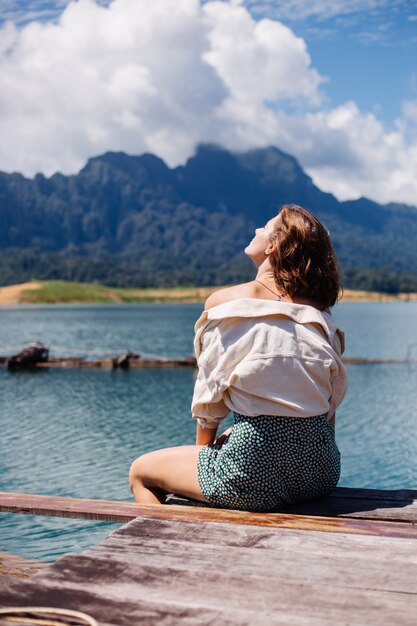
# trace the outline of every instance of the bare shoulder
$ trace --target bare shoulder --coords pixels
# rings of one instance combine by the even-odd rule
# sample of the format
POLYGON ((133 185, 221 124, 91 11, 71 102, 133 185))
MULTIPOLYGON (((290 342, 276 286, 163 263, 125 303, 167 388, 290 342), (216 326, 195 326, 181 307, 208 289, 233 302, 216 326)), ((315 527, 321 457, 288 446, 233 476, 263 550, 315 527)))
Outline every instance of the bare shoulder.
POLYGON ((253 282, 246 283, 240 284, 234 286, 223 288, 216 291, 211 294, 206 301, 205 306, 205 310, 206 310, 235 299, 244 298, 250 298, 257 297, 257 289, 253 282))

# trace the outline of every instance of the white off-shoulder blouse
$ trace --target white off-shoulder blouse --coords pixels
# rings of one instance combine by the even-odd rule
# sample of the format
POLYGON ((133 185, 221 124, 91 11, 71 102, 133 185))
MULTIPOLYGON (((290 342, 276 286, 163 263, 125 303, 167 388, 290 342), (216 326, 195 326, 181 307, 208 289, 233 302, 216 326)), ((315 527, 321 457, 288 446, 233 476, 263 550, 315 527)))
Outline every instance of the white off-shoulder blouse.
POLYGON ((345 395, 347 384, 347 374, 341 358, 344 348, 344 334, 334 323, 330 313, 322 312, 311 306, 285 302, 246 298, 240 298, 220 305, 203 312, 196 324, 194 345, 198 368, 192 403, 193 416, 203 427, 216 428, 230 411, 249 416, 274 415, 306 418, 326 414, 330 419, 345 395))

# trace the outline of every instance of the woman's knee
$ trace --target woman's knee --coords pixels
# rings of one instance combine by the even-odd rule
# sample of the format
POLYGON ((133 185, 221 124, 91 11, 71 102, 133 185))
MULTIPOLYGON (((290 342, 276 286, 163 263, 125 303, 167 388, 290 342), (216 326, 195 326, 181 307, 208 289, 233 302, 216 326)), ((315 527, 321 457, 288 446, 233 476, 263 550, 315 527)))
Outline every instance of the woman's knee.
POLYGON ((147 457, 150 455, 144 454, 133 461, 130 467, 129 474, 129 481, 131 489, 133 489, 133 486, 138 483, 145 485, 147 472, 146 469, 148 465, 147 457))

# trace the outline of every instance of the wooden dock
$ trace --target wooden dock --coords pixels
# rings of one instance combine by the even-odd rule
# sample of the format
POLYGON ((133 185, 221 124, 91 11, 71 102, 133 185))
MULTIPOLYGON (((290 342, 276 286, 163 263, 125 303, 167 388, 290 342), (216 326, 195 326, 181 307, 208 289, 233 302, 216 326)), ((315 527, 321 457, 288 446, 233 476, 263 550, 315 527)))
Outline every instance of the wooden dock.
POLYGON ((82 611, 95 618, 100 626, 180 625, 274 625, 299 626, 343 625, 414 626, 417 622, 417 490, 383 491, 339 488, 322 501, 291 507, 280 513, 249 513, 196 506, 138 505, 131 503, 0 493, 0 511, 53 515, 128 522, 98 545, 80 554, 67 555, 24 581, 15 581, 0 589, 0 606, 44 606, 82 611))

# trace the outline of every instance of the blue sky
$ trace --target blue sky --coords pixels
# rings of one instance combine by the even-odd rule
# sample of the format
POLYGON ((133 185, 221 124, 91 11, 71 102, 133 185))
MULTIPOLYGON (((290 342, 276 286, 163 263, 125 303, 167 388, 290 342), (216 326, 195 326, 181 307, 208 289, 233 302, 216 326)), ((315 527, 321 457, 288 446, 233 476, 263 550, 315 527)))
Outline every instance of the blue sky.
POLYGON ((238 150, 272 143, 297 157, 318 185, 343 199, 366 195, 384 203, 392 200, 417 205, 417 40, 417 3, 413 0, 254 0, 221 2, 190 0, 84 0, 69 7, 66 0, 51 2, 31 0, 0 0, 2 67, 0 78, 11 97, 0 97, 0 109, 8 126, 9 145, 0 156, 0 169, 33 175, 37 171, 77 171, 87 157, 108 149, 121 149, 134 153, 153 150, 172 165, 184 161, 198 141, 213 140, 238 150), (155 34, 145 46, 136 42, 152 30, 155 34), (38 138, 38 128, 48 131, 48 138, 38 138), (32 70, 38 75, 35 82, 26 82, 32 70), (122 51, 115 38, 129 42, 122 51), (60 88, 50 80, 55 71, 60 88), (71 129, 71 134, 60 116, 64 115, 71 129), (172 62, 173 71, 167 74, 166 67, 172 62), (109 55, 117 49, 118 61, 109 55), (88 75, 94 77, 88 89, 88 75))
MULTIPOLYGON (((391 122, 401 113, 401 102, 417 96, 417 2, 408 0, 404 2, 378 2, 375 8, 366 8, 372 4, 365 1, 358 4, 358 10, 328 18, 326 13, 290 19, 286 18, 285 22, 306 41, 315 66, 319 72, 329 78, 326 88, 326 94, 334 105, 353 98, 362 110, 376 110, 384 121, 391 122)), ((354 3, 346 2, 347 8, 354 3)))

